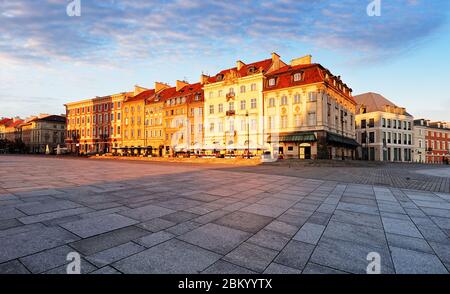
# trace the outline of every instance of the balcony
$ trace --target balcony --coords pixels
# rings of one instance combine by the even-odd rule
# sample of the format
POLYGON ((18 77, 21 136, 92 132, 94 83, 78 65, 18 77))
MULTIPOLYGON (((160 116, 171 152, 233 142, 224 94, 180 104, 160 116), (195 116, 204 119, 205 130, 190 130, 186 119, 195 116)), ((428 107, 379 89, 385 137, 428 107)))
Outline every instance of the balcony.
POLYGON ((226 112, 226 116, 235 116, 236 115, 236 111, 234 110, 229 110, 227 111, 226 112))

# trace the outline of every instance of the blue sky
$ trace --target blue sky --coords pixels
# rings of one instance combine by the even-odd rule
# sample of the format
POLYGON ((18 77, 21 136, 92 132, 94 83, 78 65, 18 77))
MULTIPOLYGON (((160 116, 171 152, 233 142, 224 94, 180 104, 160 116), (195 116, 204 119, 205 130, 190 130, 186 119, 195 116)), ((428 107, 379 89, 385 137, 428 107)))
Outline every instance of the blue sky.
POLYGON ((449 16, 450 0, 381 0, 381 16, 369 18, 365 9, 372 0, 238 0, 218 1, 196 0, 81 0, 81 17, 70 17, 65 13, 70 0, 0 0, 0 116, 26 116, 39 113, 63 113, 66 102, 132 90, 135 84, 150 88, 155 81, 174 83, 176 79, 186 79, 191 82, 197 82, 201 73, 214 74, 222 69, 234 66, 236 60, 251 62, 270 57, 270 53, 276 51, 287 62, 296 57, 311 54, 315 62, 320 63, 342 78, 353 89, 355 94, 371 91, 380 93, 418 117, 424 117, 436 120, 450 120, 450 95, 446 87, 450 80, 450 20, 449 16))

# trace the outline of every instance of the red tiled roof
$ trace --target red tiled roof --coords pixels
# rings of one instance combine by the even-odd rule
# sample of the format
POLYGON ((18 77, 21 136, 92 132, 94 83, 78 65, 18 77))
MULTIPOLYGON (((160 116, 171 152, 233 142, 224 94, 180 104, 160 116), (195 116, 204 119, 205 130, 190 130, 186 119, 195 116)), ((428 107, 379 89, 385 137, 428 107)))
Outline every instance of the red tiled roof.
POLYGON ((23 123, 24 123, 24 120, 20 120, 20 119, 15 121, 11 120, 6 124, 6 127, 10 128, 14 128, 23 123))
POLYGON ((223 70, 214 76, 209 78, 207 82, 213 83, 218 82, 216 78, 220 75, 225 75, 230 72, 233 71, 237 72, 238 76, 240 77, 244 77, 249 75, 249 69, 253 67, 257 70, 261 69, 264 72, 268 71, 270 68, 272 64, 272 59, 267 59, 265 60, 264 60, 248 64, 244 64, 240 70, 238 72, 237 67, 236 67, 224 70, 223 70))
POLYGON ((5 118, 1 120, 0 121, 0 125, 2 125, 6 124, 13 119, 8 118, 5 118))
POLYGON ((155 94, 155 89, 149 89, 151 90, 146 90, 134 96, 130 97, 129 97, 124 101, 126 102, 130 102, 135 101, 144 100, 149 98, 155 94))
POLYGON ((354 98, 350 95, 348 91, 345 93, 332 83, 332 78, 336 78, 329 71, 319 64, 314 63, 312 64, 304 64, 293 66, 288 65, 266 75, 267 79, 269 79, 273 77, 277 77, 276 85, 272 87, 268 87, 267 83, 264 84, 264 91, 268 91, 276 89, 281 89, 295 86, 300 85, 304 85, 316 83, 325 83, 329 87, 339 92, 355 104, 354 98), (302 72, 303 76, 301 81, 293 82, 292 75, 298 72, 302 72), (331 78, 327 80, 325 77, 327 73, 331 78))
POLYGON ((155 98, 151 98, 149 99, 154 100, 158 95, 159 97, 159 102, 164 102, 172 98, 185 97, 186 97, 187 104, 188 103, 194 102, 194 98, 196 93, 199 93, 201 96, 199 101, 203 101, 204 99, 204 95, 203 86, 200 82, 195 84, 189 84, 183 87, 178 91, 176 91, 176 87, 174 87, 163 90, 159 93, 155 95, 155 98))

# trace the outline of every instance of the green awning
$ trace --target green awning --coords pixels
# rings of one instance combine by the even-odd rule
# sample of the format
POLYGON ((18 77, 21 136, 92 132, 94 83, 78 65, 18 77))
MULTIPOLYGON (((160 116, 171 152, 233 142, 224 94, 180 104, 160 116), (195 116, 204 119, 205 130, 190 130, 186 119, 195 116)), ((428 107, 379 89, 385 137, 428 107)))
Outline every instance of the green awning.
POLYGON ((328 133, 327 136, 327 142, 331 144, 336 144, 341 146, 345 146, 356 147, 360 145, 353 139, 332 133, 328 133))
MULTIPOLYGON (((317 141, 315 134, 310 132, 297 132, 293 133, 283 133, 279 134, 278 139, 275 136, 273 141, 284 142, 308 143, 315 142, 317 141)), ((272 136, 269 136, 268 141, 270 144, 272 141, 272 136)))

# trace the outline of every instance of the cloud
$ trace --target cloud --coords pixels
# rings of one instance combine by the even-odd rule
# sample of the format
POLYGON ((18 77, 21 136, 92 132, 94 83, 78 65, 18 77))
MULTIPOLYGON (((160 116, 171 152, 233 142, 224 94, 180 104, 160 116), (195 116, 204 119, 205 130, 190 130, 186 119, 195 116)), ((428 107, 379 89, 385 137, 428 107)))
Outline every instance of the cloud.
POLYGON ((160 57, 193 56, 201 54, 212 56, 221 52, 236 52, 243 48, 257 50, 281 43, 303 44, 308 43, 325 49, 350 51, 367 59, 396 54, 430 36, 446 22, 449 1, 400 0, 382 1, 382 16, 369 18, 366 13, 367 0, 320 0, 316 1, 296 0, 241 0, 219 1, 189 0, 148 1, 128 0, 81 1, 81 17, 68 17, 65 9, 70 0, 0 0, 0 61, 6 59, 27 63, 71 62, 107 65, 142 61, 160 57))

